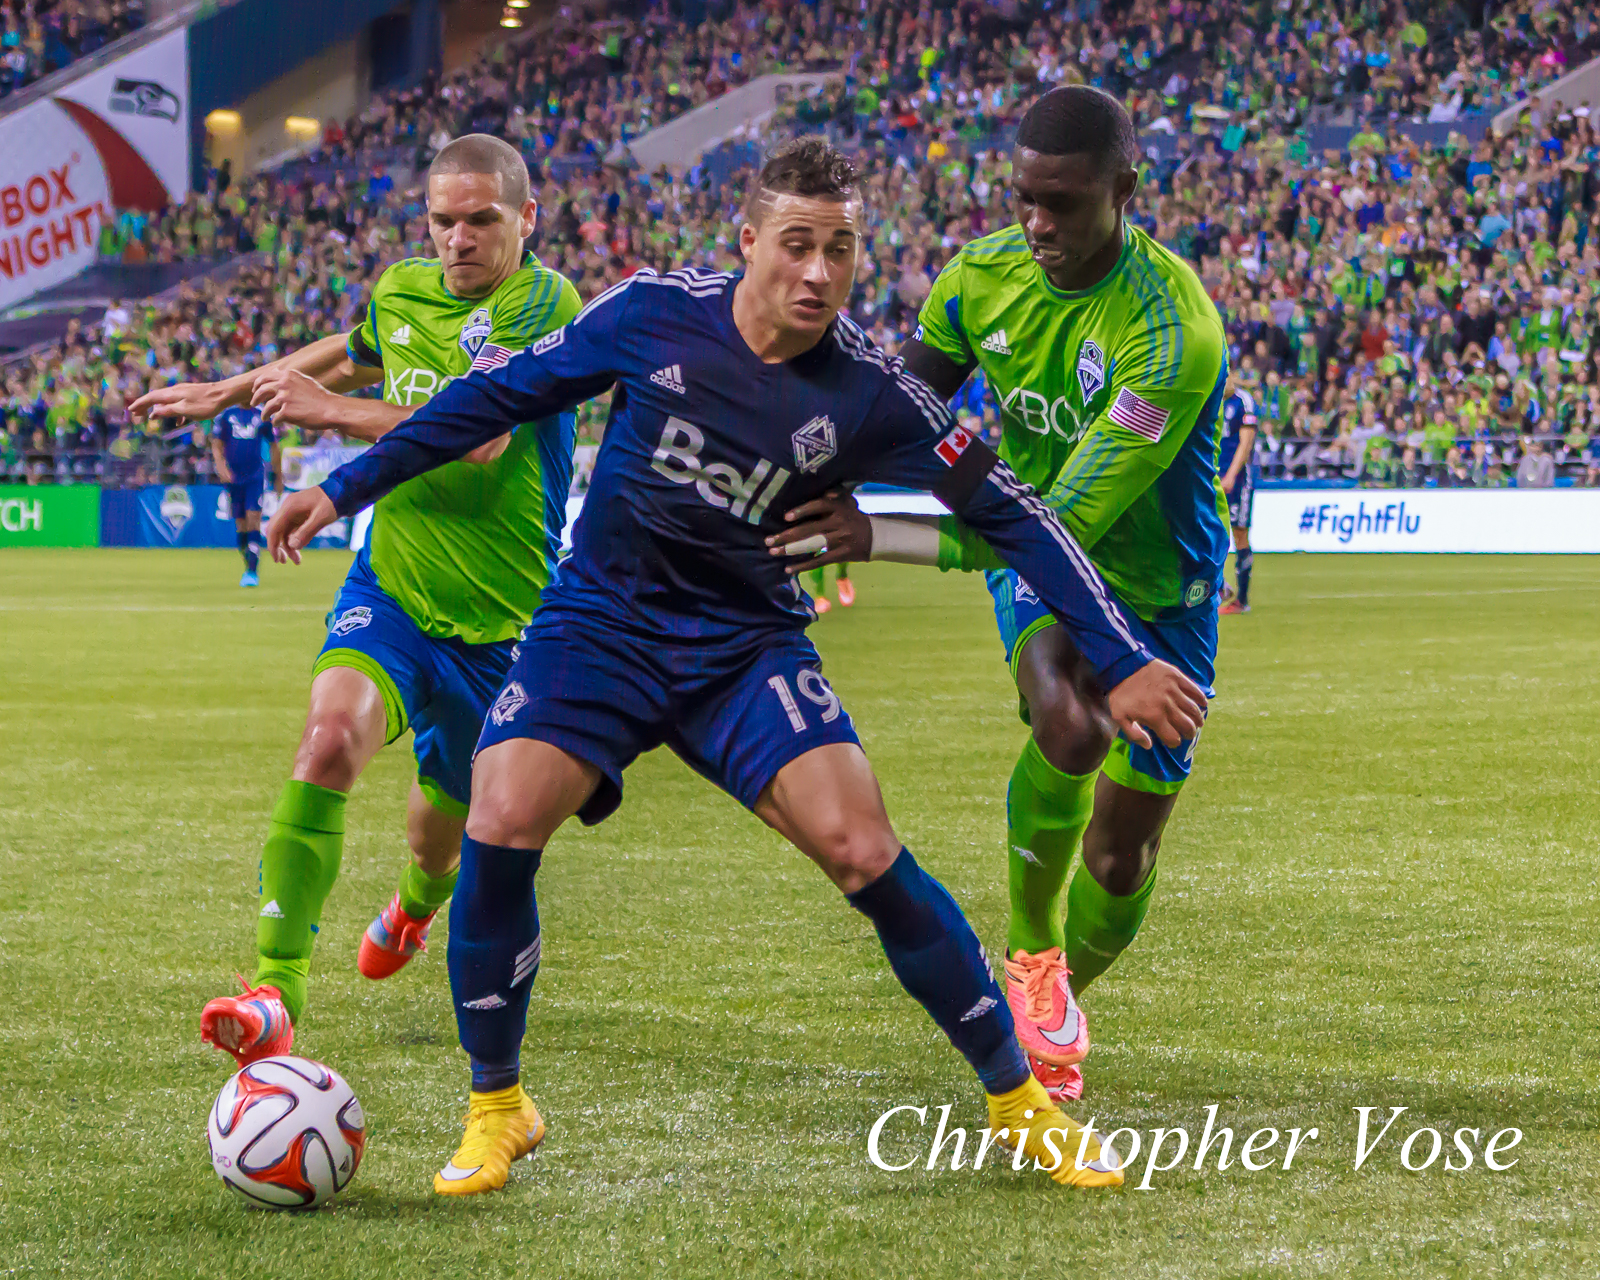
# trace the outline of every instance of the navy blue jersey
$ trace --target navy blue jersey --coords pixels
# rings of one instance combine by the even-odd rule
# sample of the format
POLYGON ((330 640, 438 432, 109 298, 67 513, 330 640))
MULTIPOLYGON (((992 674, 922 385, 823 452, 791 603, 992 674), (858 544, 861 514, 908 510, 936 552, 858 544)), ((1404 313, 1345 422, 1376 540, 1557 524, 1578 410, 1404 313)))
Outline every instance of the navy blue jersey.
POLYGON ((1256 403, 1249 392, 1241 389, 1226 397, 1222 409, 1223 431, 1219 447, 1218 464, 1219 472, 1226 475, 1240 443, 1242 427, 1255 428, 1257 423, 1256 403))
POLYGON ((1152 659, 1127 614, 1054 514, 986 445, 958 426, 935 394, 840 315, 816 347, 784 363, 763 363, 733 323, 732 302, 741 277, 687 268, 661 276, 644 271, 597 298, 572 321, 518 353, 486 345, 467 376, 456 380, 321 486, 342 514, 352 513, 409 478, 465 454, 515 424, 542 419, 615 386, 608 423, 568 557, 544 597, 545 606, 571 608, 637 635, 689 643, 747 646, 803 629, 813 617, 806 597, 763 542, 788 509, 844 484, 871 481, 931 490, 1018 570, 1069 629, 1108 690, 1152 659))
POLYGON ((227 408, 213 420, 212 435, 223 442, 225 461, 235 483, 247 481, 263 474, 265 469, 264 451, 274 437, 274 427, 264 419, 258 409, 247 406, 227 408))

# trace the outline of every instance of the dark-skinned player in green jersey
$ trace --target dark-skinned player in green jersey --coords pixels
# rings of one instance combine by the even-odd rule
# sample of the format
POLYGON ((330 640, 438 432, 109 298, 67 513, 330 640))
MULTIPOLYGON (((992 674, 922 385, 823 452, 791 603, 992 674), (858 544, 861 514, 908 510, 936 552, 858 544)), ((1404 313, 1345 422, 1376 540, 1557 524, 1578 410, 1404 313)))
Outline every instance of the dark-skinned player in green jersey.
MULTIPOLYGON (((1228 542, 1226 507, 1217 482, 1218 419, 1228 367, 1222 321, 1192 268, 1123 218, 1138 185, 1136 133, 1121 103, 1099 90, 1076 86, 1052 90, 1030 107, 1019 128, 1013 158, 1013 226, 966 245, 942 271, 901 354, 908 368, 947 399, 980 367, 1001 403, 1003 457, 1020 477, 1042 492, 1108 582, 1148 626, 1157 652, 1210 692, 1216 648, 1218 597, 1228 542)), ((999 566, 954 518, 866 517, 846 495, 799 506, 771 551, 795 557, 794 573, 837 561, 883 559, 986 572, 1029 738, 1011 777, 1007 797, 1010 902, 1006 986, 1019 1036, 1039 1077, 1058 1099, 1080 1096, 1089 1029, 1075 997, 1133 942, 1155 889, 1157 851, 1198 742, 1141 748, 1116 735, 1101 689, 1027 582, 999 566), (1074 852, 1081 848, 1081 867, 1066 885, 1074 852)))

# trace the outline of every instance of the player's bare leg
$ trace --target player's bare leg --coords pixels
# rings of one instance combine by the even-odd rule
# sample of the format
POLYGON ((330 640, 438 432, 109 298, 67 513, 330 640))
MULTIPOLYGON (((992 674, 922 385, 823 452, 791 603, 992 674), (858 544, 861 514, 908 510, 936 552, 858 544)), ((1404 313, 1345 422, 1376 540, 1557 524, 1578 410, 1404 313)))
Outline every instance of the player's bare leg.
POLYGON ((754 812, 814 861, 855 907, 872 921, 895 974, 977 1072, 988 1096, 990 1125, 1001 1142, 1022 1148, 1063 1184, 1085 1186, 1117 1185, 1123 1176, 1100 1151, 1098 1142, 1052 1102, 1042 1085, 1033 1078, 1015 1040, 1014 1025, 975 933, 950 895, 920 867, 892 829, 873 770, 858 745, 839 742, 811 750, 786 765, 758 798, 754 812), (1082 1144, 1083 1166, 1075 1160, 1082 1144))
POLYGON ((452 994, 462 1044, 471 1058, 473 1079, 464 1138, 452 1158, 433 1179, 438 1194, 463 1195, 495 1190, 505 1184, 511 1164, 534 1150, 545 1134, 545 1123, 521 1085, 519 1055, 529 999, 541 952, 534 879, 544 846, 559 827, 580 809, 600 784, 600 770, 553 745, 530 739, 511 739, 485 747, 474 763, 472 801, 462 842, 460 875, 452 902, 448 956, 452 994))
POLYGON ((290 779, 279 795, 261 858, 261 901, 257 922, 258 962, 254 985, 241 997, 221 997, 206 1004, 201 1017, 201 1038, 232 1054, 241 1063, 287 1051, 293 1040, 292 1024, 303 1012, 312 947, 322 908, 337 876, 342 855, 345 803, 349 789, 386 740, 387 716, 382 695, 371 678, 350 668, 331 668, 314 678, 309 709, 290 779))
POLYGON ((407 807, 407 838, 413 859, 403 875, 401 886, 363 934, 357 958, 358 971, 371 979, 382 979, 395 974, 426 947, 426 939, 434 918, 453 892, 465 819, 439 809, 417 783, 413 782, 407 807))

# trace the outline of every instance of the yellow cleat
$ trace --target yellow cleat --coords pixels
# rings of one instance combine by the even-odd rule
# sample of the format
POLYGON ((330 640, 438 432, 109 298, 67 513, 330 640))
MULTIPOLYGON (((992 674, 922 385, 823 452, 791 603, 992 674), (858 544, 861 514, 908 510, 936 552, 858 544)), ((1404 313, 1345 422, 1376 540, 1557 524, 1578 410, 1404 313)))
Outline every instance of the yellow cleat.
POLYGON ((1113 1151, 1103 1152, 1096 1137, 1063 1112, 1051 1099, 1044 1086, 1031 1074, 1024 1084, 1005 1094, 988 1096, 989 1127, 995 1133, 997 1142, 1015 1151, 1019 1132, 1024 1134, 1023 1153, 1030 1156, 1060 1184, 1081 1187, 1122 1186, 1124 1177, 1113 1151))
POLYGON ((545 1125, 534 1104, 519 1084, 490 1093, 471 1092, 464 1139, 448 1164, 434 1178, 434 1191, 442 1195, 470 1195, 499 1189, 505 1185, 512 1162, 531 1154, 545 1136, 545 1125))

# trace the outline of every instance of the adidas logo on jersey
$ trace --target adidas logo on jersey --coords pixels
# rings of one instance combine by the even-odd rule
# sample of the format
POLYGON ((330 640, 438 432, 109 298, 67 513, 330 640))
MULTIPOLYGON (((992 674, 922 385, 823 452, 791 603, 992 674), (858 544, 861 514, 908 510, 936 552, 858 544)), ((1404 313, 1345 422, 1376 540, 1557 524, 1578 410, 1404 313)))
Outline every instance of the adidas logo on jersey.
POLYGON ((987 995, 980 998, 978 1002, 961 1017, 960 1022, 970 1021, 982 1016, 997 1006, 998 1001, 987 995))
POLYGON ((403 324, 391 333, 390 342, 395 345, 404 346, 409 344, 411 337, 411 329, 409 324, 403 324))
POLYGON ((261 918, 284 919, 285 916, 275 899, 268 902, 261 910, 259 914, 261 918))
POLYGON ((1012 354, 1007 342, 1006 330, 1002 329, 991 334, 980 342, 980 348, 997 354, 1006 355, 1012 354))
POLYGON ((649 379, 652 383, 679 394, 686 394, 686 389, 681 376, 681 369, 679 365, 675 364, 656 371, 649 379))
POLYGON ((474 1001, 463 1002, 461 1008, 483 1011, 504 1008, 507 1002, 495 992, 488 996, 474 1001))

